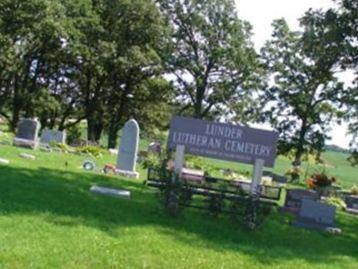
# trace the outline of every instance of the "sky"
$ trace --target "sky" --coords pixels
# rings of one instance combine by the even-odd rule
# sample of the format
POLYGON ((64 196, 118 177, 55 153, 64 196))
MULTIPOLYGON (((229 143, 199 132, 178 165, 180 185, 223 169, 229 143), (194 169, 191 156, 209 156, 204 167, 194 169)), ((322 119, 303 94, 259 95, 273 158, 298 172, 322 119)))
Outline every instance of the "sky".
MULTIPOLYGON (((334 6, 333 0, 235 0, 238 12, 240 18, 249 21, 253 27, 253 39, 257 52, 263 46, 266 40, 270 38, 272 30, 271 24, 274 19, 285 18, 290 27, 291 30, 299 30, 299 24, 298 20, 309 8, 318 9, 322 9, 324 10, 334 6)), ((345 123, 339 126, 332 123, 332 130, 329 135, 333 138, 326 143, 333 144, 346 148, 348 148, 351 136, 347 136, 347 124, 345 123)), ((339 77, 348 83, 349 75, 345 74, 339 77)))

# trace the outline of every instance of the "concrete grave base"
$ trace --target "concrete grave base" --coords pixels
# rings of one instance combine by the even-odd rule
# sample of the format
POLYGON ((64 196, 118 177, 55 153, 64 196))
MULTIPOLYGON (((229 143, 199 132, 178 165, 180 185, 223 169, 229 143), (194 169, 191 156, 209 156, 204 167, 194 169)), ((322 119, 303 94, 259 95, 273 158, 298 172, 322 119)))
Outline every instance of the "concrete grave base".
POLYGON ((139 173, 134 171, 128 171, 124 170, 116 169, 116 174, 122 176, 130 178, 137 178, 135 179, 139 178, 139 173))
POLYGON ((14 138, 13 144, 14 146, 27 148, 36 149, 38 147, 39 143, 38 141, 29 140, 25 139, 18 138, 14 138))
POLYGON ((307 229, 318 230, 325 231, 335 229, 337 229, 337 227, 327 225, 319 223, 312 222, 312 220, 306 220, 303 218, 298 218, 292 222, 292 225, 295 227, 307 229))
POLYGON ((130 191, 116 189, 103 187, 97 186, 92 186, 90 189, 91 192, 94 193, 102 195, 112 196, 116 197, 129 199, 131 194, 130 191))

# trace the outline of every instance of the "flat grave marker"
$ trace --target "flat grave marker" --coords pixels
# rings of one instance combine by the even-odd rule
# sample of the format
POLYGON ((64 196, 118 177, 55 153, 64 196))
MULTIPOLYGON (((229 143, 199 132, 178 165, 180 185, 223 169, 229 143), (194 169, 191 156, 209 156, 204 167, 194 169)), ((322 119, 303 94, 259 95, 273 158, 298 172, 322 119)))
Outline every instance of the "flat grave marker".
POLYGON ((97 194, 103 195, 129 199, 131 195, 130 191, 124 190, 115 189, 111 188, 96 186, 92 186, 90 189, 91 192, 97 194))

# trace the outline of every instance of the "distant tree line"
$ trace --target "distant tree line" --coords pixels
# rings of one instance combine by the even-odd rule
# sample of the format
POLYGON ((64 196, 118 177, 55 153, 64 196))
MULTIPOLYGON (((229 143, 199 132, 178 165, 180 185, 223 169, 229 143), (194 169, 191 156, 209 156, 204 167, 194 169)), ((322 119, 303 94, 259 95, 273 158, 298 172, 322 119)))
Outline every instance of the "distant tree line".
MULTIPOLYGON (((0 0, 0 115, 8 120, 10 129, 14 132, 21 117, 38 117, 43 128, 67 129, 78 124, 82 120, 87 120, 87 139, 96 142, 105 132, 108 136, 108 147, 115 147, 119 130, 128 118, 136 118, 144 131, 149 134, 167 129, 171 114, 189 115, 197 118, 218 119, 241 123, 254 122, 268 122, 280 132, 279 152, 284 153, 295 150, 295 163, 299 164, 303 154, 313 151, 318 157, 324 148, 329 124, 334 121, 349 120, 351 133, 357 133, 358 104, 357 75, 357 1, 347 0, 337 1, 336 7, 326 11, 318 10, 308 10, 300 20, 302 32, 292 32, 283 19, 274 20, 272 37, 259 53, 255 51, 251 36, 251 24, 238 18, 234 0, 120 0, 0 0), (356 70, 353 85, 346 85, 337 79, 336 74, 347 69, 356 70)), ((351 147, 357 151, 357 144, 353 142, 351 147)))

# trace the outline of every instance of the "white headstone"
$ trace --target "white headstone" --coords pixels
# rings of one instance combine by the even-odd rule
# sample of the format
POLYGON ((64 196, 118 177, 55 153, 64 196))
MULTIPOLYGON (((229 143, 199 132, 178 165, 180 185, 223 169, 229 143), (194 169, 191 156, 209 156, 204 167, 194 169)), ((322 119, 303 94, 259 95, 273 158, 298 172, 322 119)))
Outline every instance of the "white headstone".
POLYGON ((139 127, 137 122, 133 118, 125 123, 122 135, 118 154, 116 167, 117 169, 117 173, 125 176, 134 177, 138 178, 139 174, 135 171, 136 165, 138 148, 139 138, 139 127))

